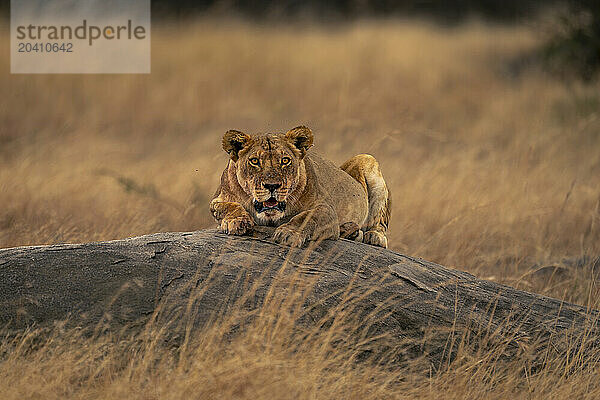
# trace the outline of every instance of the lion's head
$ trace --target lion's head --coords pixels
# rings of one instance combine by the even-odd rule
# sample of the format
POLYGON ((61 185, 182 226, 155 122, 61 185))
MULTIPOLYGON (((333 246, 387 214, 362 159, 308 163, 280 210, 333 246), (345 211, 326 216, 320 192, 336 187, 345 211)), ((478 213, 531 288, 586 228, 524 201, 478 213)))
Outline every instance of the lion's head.
POLYGON ((238 183, 244 191, 251 199, 258 219, 264 224, 275 224, 284 216, 287 203, 294 200, 294 191, 306 183, 301 181, 305 173, 303 159, 307 151, 313 144, 313 135, 310 129, 300 125, 284 134, 278 133, 249 135, 232 129, 224 134, 222 142, 223 148, 230 156, 235 166, 238 183))

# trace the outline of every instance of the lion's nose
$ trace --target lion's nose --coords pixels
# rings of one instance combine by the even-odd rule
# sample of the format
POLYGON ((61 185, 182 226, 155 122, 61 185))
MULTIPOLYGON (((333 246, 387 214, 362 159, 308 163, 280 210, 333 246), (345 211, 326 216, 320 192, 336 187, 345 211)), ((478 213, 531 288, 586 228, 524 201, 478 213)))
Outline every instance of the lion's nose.
POLYGON ((263 184, 264 188, 270 191, 270 192, 274 192, 277 189, 281 187, 281 184, 263 184))

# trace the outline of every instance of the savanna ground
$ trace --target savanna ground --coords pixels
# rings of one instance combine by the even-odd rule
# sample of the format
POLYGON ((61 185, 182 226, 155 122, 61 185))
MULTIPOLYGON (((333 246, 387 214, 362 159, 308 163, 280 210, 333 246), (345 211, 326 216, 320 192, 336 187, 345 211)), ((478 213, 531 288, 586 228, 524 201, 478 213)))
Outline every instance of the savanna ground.
MULTIPOLYGON (((219 144, 222 133, 233 128, 250 132, 288 129, 302 123, 314 129, 317 149, 339 164, 356 153, 369 152, 378 158, 394 198, 389 240, 391 249, 471 272, 476 276, 596 308, 600 303, 596 274, 600 249, 600 84, 560 81, 525 61, 543 40, 536 26, 502 27, 473 23, 446 29, 421 22, 366 22, 335 26, 258 26, 242 22, 201 20, 178 27, 155 26, 152 33, 152 73, 148 75, 89 76, 81 75, 9 75, 7 61, 0 66, 0 247, 114 239, 153 232, 195 230, 214 226, 207 207, 227 159, 219 144), (559 265, 557 274, 539 268, 559 265)), ((331 338, 318 336, 307 342, 291 342, 293 327, 273 329, 265 322, 228 344, 219 337, 219 325, 196 337, 183 350, 162 349, 158 332, 134 338, 82 337, 76 332, 58 332, 49 340, 39 338, 35 332, 21 338, 4 340, 0 346, 0 389, 3 398, 339 398, 600 398, 598 354, 586 355, 580 365, 561 358, 548 360, 541 369, 531 370, 526 360, 499 361, 494 355, 463 350, 451 364, 433 367, 424 358, 393 369, 352 361, 351 350, 330 352, 331 338)), ((275 310, 265 321, 282 320, 275 310)), ((7 39, 0 46, 8 54, 7 39)))

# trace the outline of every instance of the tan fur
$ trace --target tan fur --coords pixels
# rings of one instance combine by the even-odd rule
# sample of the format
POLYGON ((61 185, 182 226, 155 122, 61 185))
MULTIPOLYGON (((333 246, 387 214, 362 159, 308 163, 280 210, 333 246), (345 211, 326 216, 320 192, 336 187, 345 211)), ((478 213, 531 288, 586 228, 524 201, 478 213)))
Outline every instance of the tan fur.
POLYGON ((300 125, 284 134, 280 133, 248 135, 232 129, 224 134, 222 146, 231 158, 222 175, 221 183, 209 207, 222 231, 229 234, 242 235, 248 232, 255 224, 277 226, 273 238, 278 243, 299 247, 311 240, 336 239, 340 237, 340 224, 343 237, 359 240, 382 247, 387 247, 386 232, 390 217, 390 195, 375 158, 365 154, 355 156, 339 167, 309 150, 313 142, 312 130, 300 125))
POLYGON ((363 242, 387 248, 387 239, 385 235, 388 227, 391 215, 391 195, 384 180, 377 161, 373 156, 366 154, 359 154, 346 161, 340 168, 346 172, 359 182, 368 195, 369 210, 367 219, 362 223, 361 229, 364 231, 363 242))

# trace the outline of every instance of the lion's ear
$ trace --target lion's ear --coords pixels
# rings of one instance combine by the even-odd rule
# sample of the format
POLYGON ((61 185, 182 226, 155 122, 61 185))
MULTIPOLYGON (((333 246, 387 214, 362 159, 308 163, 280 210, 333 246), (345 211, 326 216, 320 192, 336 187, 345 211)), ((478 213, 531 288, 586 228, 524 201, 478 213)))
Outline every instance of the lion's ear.
POLYGON ((238 161, 238 153, 245 147, 249 144, 251 137, 245 133, 235 130, 228 130, 224 135, 222 141, 222 146, 224 150, 228 153, 233 161, 238 161))
POLYGON ((301 153, 302 158, 306 153, 306 152, 313 144, 313 134, 311 130, 307 127, 303 126, 298 126, 288 131, 285 136, 301 153))

